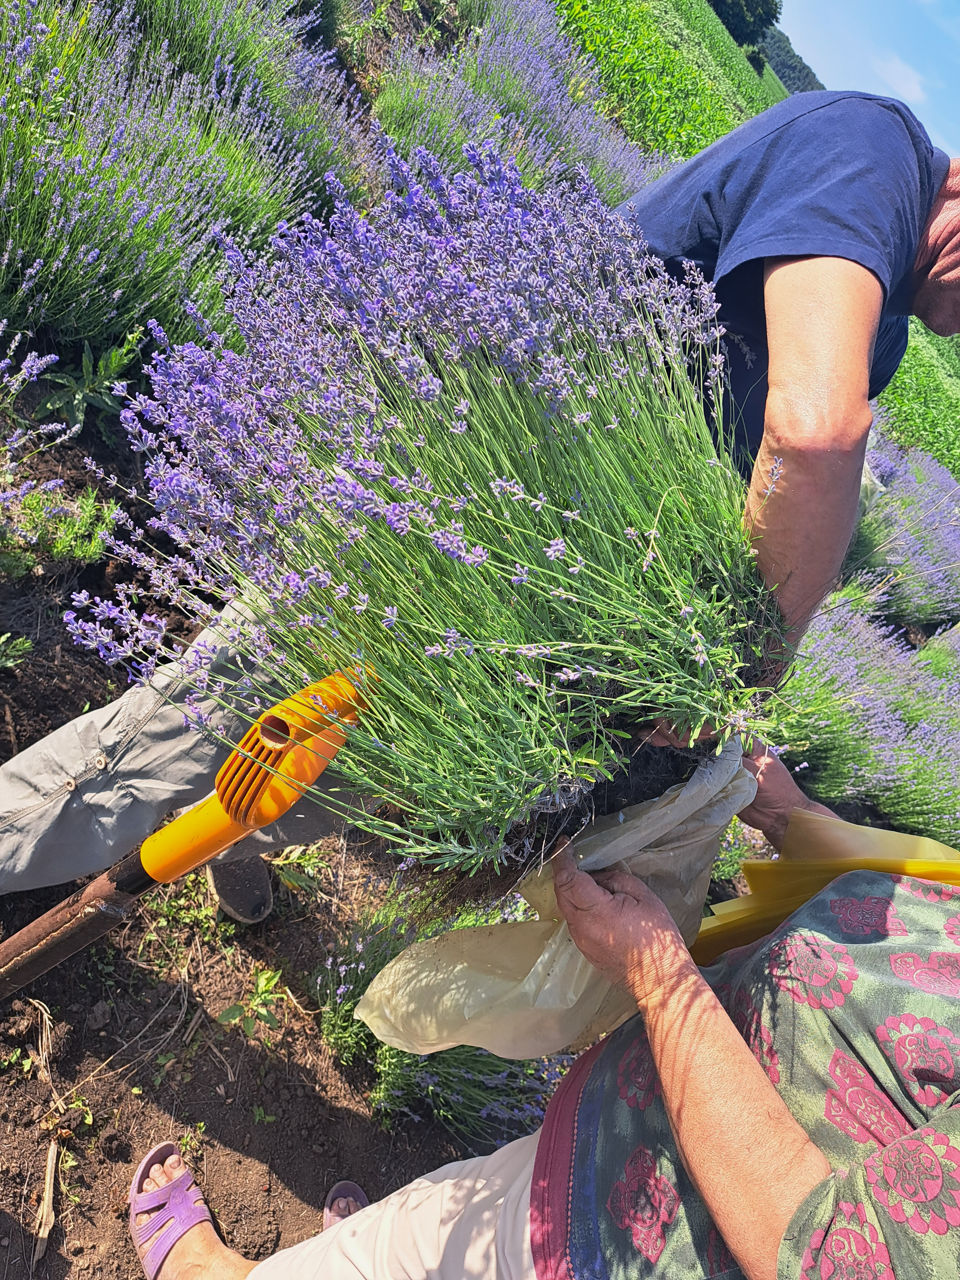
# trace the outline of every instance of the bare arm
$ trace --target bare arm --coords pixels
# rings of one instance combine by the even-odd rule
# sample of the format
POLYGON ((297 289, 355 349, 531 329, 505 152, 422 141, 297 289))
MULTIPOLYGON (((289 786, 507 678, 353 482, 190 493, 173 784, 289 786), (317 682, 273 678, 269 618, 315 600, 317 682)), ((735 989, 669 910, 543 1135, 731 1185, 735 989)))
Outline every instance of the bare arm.
POLYGON ((764 291, 769 358, 769 376, 763 441, 756 460, 745 511, 745 523, 756 543, 759 570, 767 584, 775 588, 787 626, 787 643, 796 643, 823 597, 834 585, 855 526, 861 474, 871 413, 868 402, 869 368, 882 302, 882 287, 872 273, 847 259, 819 257, 765 260, 764 291))
POLYGON ((664 1102, 681 1158, 702 1199, 748 1280, 776 1280, 778 1246, 791 1218, 809 1192, 832 1172, 828 1160, 795 1120, 695 966, 673 922, 660 900, 638 879, 620 872, 594 878, 578 870, 571 855, 561 852, 554 862, 554 883, 559 905, 576 944, 592 964, 633 994, 644 1017, 664 1102))

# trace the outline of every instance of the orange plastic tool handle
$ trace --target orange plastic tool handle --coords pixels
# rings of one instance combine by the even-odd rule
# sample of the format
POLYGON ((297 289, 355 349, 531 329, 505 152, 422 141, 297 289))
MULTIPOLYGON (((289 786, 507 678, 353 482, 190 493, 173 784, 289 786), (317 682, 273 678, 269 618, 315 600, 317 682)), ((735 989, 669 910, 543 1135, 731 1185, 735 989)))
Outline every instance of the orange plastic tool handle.
POLYGON ((151 836, 142 844, 140 856, 144 870, 157 883, 170 883, 253 831, 279 819, 317 780, 347 738, 344 726, 354 722, 364 703, 353 682, 339 672, 305 688, 267 711, 252 725, 217 774, 215 793, 151 836))

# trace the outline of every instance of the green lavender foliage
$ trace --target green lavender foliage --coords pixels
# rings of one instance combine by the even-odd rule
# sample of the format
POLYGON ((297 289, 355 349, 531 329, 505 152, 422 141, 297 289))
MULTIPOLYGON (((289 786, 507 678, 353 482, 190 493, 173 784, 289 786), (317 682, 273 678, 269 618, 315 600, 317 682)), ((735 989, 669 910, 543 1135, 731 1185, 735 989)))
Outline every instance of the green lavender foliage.
POLYGON ((0 518, 0 576, 16 581, 43 565, 83 564, 98 560, 103 553, 103 538, 112 527, 117 505, 112 502, 102 502, 93 488, 88 488, 74 500, 66 500, 37 488, 5 510, 0 518))

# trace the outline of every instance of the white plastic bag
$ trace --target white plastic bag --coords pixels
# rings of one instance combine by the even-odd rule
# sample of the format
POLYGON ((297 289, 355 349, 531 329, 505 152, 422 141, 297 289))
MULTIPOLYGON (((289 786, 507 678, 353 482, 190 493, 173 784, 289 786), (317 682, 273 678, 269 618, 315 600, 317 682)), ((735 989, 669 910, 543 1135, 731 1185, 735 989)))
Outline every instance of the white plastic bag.
MULTIPOLYGON (((408 947, 378 974, 357 1006, 356 1013, 382 1041, 403 1050, 423 1055, 460 1044, 480 1046, 506 1058, 527 1058, 585 1046, 616 1027, 636 1010, 629 995, 611 984, 579 953, 558 913, 549 864, 522 882, 521 893, 537 912, 539 919, 454 930, 408 947)), ((670 789, 662 796, 600 820, 575 839, 574 851, 585 871, 617 866, 643 878, 665 903, 689 944, 697 936, 712 866, 723 832, 733 815, 751 803, 756 791, 756 780, 742 767, 740 741, 732 738, 718 755, 705 759, 688 782, 670 789)))

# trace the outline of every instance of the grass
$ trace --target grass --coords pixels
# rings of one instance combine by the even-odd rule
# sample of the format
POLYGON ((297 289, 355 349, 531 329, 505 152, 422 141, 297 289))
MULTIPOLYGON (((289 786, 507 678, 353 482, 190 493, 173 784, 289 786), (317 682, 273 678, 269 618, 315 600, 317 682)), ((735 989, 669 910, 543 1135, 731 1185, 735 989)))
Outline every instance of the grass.
POLYGON ((886 429, 898 443, 906 447, 916 446, 929 453, 960 479, 960 357, 956 338, 942 339, 927 330, 917 321, 912 319, 909 343, 905 357, 893 379, 880 397, 880 402, 890 415, 886 429))

